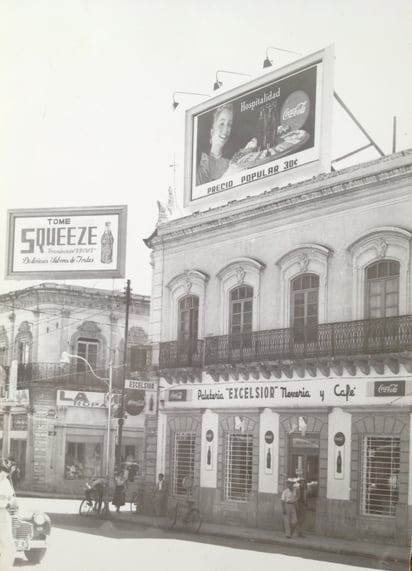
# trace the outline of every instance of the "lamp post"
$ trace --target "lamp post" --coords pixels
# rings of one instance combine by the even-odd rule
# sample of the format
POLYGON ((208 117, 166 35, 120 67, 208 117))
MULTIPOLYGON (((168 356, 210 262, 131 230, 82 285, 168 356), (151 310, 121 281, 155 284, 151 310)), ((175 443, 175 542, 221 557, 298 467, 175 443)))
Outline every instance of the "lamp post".
POLYGON ((105 466, 107 479, 109 479, 109 470, 110 448, 110 440, 111 418, 112 394, 113 369, 112 365, 112 361, 110 359, 109 366, 109 378, 104 378, 97 375, 88 361, 83 357, 79 355, 71 354, 67 352, 63 352, 61 357, 60 362, 70 364, 70 359, 76 359, 84 362, 94 377, 101 381, 105 383, 108 388, 108 404, 107 427, 106 443, 105 460, 105 466))

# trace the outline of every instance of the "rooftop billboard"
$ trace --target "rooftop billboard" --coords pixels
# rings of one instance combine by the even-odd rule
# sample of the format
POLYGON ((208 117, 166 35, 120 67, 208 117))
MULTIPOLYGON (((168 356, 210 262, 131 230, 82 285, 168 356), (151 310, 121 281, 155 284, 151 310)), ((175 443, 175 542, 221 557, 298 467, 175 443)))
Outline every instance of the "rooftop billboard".
POLYGON ((98 207, 68 208, 27 209, 12 210, 8 211, 8 249, 6 277, 13 279, 96 279, 125 277, 125 259, 127 212, 127 206, 96 206, 98 207))
POLYGON ((266 179, 272 179, 282 173, 299 169, 305 165, 317 165, 318 169, 330 170, 330 136, 333 89, 332 73, 333 65, 333 49, 328 48, 299 60, 283 68, 273 71, 187 111, 186 118, 185 203, 222 193, 230 194, 230 198, 243 195, 241 187, 266 179))

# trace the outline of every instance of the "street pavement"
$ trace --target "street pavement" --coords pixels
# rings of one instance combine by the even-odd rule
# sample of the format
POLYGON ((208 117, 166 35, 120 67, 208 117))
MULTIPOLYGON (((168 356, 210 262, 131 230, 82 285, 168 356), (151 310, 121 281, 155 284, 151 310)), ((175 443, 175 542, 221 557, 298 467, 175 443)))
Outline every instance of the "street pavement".
MULTIPOLYGON (((349 540, 315 535, 307 532, 303 538, 286 539, 283 533, 276 531, 241 527, 229 525, 220 525, 203 522, 198 539, 203 537, 218 538, 222 542, 225 538, 230 545, 230 540, 238 540, 252 549, 252 543, 264 545, 273 553, 274 548, 285 552, 304 552, 308 558, 327 558, 329 553, 333 556, 340 555, 340 559, 356 560, 357 556, 370 562, 364 565, 369 567, 376 563, 376 569, 408 569, 409 555, 409 549, 405 546, 399 546, 391 544, 349 540)), ((107 531, 106 536, 110 536, 113 531, 120 526, 124 529, 130 527, 133 535, 133 527, 151 529, 151 537, 160 541, 170 541, 167 536, 162 535, 162 531, 168 531, 171 523, 168 518, 159 518, 131 512, 125 505, 119 513, 111 512, 110 519, 105 522, 99 521, 99 532, 107 531)), ((79 501, 69 500, 51 500, 44 498, 20 498, 19 502, 22 508, 42 509, 52 513, 52 519, 59 525, 64 514, 73 516, 67 520, 68 525, 80 526, 89 525, 91 522, 79 521, 77 514, 79 501)), ((184 530, 175 530, 175 536, 180 539, 185 540, 184 530)), ((281 567, 282 571, 287 567, 281 567)))

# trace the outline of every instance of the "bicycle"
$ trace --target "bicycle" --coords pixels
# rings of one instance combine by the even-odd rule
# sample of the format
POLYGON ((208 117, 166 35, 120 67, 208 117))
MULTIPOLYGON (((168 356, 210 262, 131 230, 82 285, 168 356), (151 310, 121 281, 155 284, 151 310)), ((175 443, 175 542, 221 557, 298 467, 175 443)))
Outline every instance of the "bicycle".
POLYGON ((100 510, 98 506, 99 502, 99 498, 95 490, 86 487, 85 493, 85 497, 81 501, 79 507, 79 516, 88 515, 92 515, 103 518, 107 518, 110 513, 108 495, 107 490, 105 493, 101 501, 100 510))
POLYGON ((185 503, 177 502, 172 515, 172 520, 170 526, 171 529, 175 527, 178 521, 180 521, 185 529, 190 532, 194 533, 198 533, 202 524, 202 520, 201 515, 199 509, 195 507, 195 501, 190 499, 186 499, 185 503))

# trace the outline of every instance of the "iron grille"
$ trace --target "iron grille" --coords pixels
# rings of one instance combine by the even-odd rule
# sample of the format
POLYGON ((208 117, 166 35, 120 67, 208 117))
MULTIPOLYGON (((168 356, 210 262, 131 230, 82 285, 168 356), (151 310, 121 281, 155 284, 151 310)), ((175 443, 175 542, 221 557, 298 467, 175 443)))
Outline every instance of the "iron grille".
POLYGON ((253 434, 247 434, 227 433, 226 441, 225 476, 225 486, 224 490, 225 496, 225 500, 244 502, 248 501, 248 495, 251 490, 252 478, 253 434))
POLYGON ((195 432, 176 432, 174 439, 173 464, 173 495, 192 495, 192 489, 184 485, 185 478, 190 479, 193 484, 194 473, 195 453, 195 432))
POLYGON ((400 455, 400 439, 396 437, 386 437, 366 436, 363 445, 363 451, 362 498, 361 505, 363 514, 368 515, 372 515, 394 517, 396 514, 396 508, 399 496, 399 477, 400 455))

